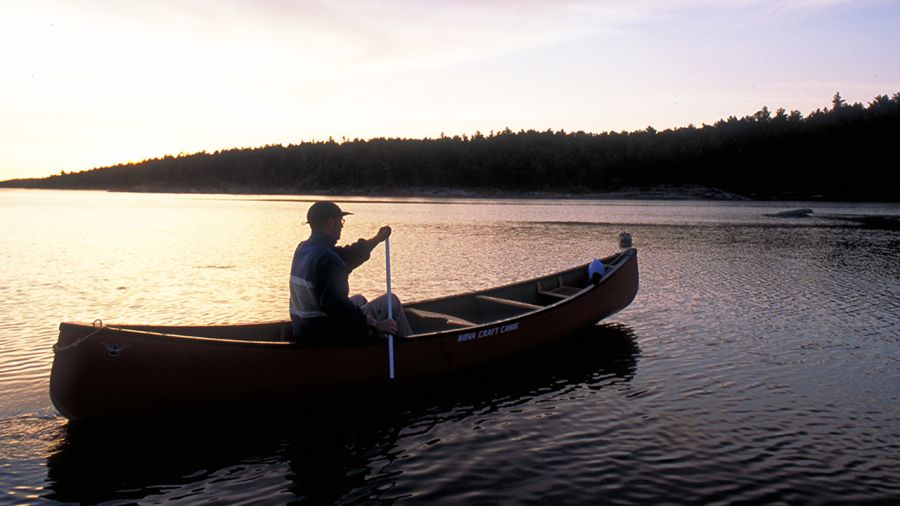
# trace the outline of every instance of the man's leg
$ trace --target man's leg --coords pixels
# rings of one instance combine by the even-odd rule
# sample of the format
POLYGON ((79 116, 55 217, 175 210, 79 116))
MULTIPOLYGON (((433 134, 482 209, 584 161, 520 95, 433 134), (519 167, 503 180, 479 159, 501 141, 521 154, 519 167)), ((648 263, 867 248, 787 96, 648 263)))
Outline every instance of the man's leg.
MULTIPOLYGON (((400 300, 396 295, 392 295, 392 315, 398 326, 398 333, 397 337, 405 337, 411 335, 413 332, 401 304, 400 300)), ((377 320, 382 320, 387 319, 387 294, 380 296, 364 305, 362 308, 365 314, 377 320)))

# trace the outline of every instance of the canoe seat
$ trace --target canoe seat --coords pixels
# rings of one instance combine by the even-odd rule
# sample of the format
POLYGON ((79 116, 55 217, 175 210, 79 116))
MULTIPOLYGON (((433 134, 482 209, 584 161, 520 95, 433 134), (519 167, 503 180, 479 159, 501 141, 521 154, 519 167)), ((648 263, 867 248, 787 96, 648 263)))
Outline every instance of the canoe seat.
POLYGON ((476 324, 464 319, 452 315, 418 309, 406 306, 404 309, 407 313, 425 319, 441 319, 446 320, 447 324, 454 326, 468 327, 469 326, 475 326, 476 324))
POLYGON ((484 295, 477 295, 475 299, 497 303, 518 308, 530 310, 534 310, 544 308, 542 306, 514 300, 484 295))
POLYGON ((574 295, 582 290, 581 288, 568 286, 561 286, 551 289, 546 290, 541 288, 540 283, 538 283, 538 288, 537 293, 543 295, 559 299, 566 299, 574 295))

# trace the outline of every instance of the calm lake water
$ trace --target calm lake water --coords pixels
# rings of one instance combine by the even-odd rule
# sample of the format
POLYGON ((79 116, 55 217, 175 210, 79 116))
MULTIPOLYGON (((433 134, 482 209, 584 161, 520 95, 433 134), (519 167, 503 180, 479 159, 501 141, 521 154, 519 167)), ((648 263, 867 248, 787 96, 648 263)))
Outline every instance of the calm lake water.
MULTIPOLYGON (((411 300, 488 287, 551 272, 617 251, 618 232, 632 232, 639 252, 642 285, 634 304, 601 326, 512 366, 471 372, 416 391, 365 399, 342 399, 328 405, 285 406, 284 414, 221 416, 213 420, 132 421, 104 427, 72 427, 52 409, 47 392, 58 322, 66 320, 161 323, 215 323, 281 319, 287 317, 289 264, 296 244, 308 235, 303 222, 309 198, 0 190, 0 503, 195 503, 214 499, 226 503, 395 503, 456 502, 584 504, 717 503, 851 504, 900 501, 900 230, 857 218, 868 216, 900 217, 899 205, 859 204, 338 198, 349 212, 344 241, 371 236, 380 225, 392 224, 392 270, 395 293, 411 300), (781 218, 764 215, 799 207, 812 208, 812 218, 781 218)), ((385 261, 381 248, 351 278, 352 290, 371 296, 383 291, 385 261)))

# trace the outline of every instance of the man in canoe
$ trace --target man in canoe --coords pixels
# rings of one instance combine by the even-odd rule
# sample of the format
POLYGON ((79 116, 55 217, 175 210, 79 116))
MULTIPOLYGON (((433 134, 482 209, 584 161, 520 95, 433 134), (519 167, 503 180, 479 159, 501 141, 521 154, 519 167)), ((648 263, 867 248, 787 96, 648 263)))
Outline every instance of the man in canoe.
POLYGON ((298 245, 293 257, 290 281, 290 312, 295 339, 302 342, 357 342, 377 339, 386 334, 403 337, 412 333, 397 297, 392 295, 392 310, 397 319, 387 319, 387 299, 386 294, 368 303, 360 294, 349 297, 349 276, 351 271, 369 259, 372 250, 392 233, 389 226, 381 227, 372 239, 361 239, 348 246, 335 246, 340 238, 345 216, 353 214, 342 210, 331 201, 319 201, 310 206, 307 213, 307 222, 311 228, 311 237, 298 245))

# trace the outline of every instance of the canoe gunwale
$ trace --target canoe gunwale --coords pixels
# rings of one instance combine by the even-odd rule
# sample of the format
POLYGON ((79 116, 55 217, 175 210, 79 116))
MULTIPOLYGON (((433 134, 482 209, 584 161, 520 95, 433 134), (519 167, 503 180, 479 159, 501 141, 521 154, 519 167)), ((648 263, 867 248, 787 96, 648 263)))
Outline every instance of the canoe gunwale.
MULTIPOLYGON (((127 334, 134 337, 155 339, 164 338, 194 342, 224 343, 246 345, 258 345, 282 347, 295 347, 295 343, 291 341, 254 340, 218 338, 202 336, 196 336, 152 331, 127 328, 127 325, 104 325, 103 330, 118 333, 127 334)), ((62 322, 60 325, 60 332, 66 326, 79 327, 86 325, 78 322, 62 322)))

